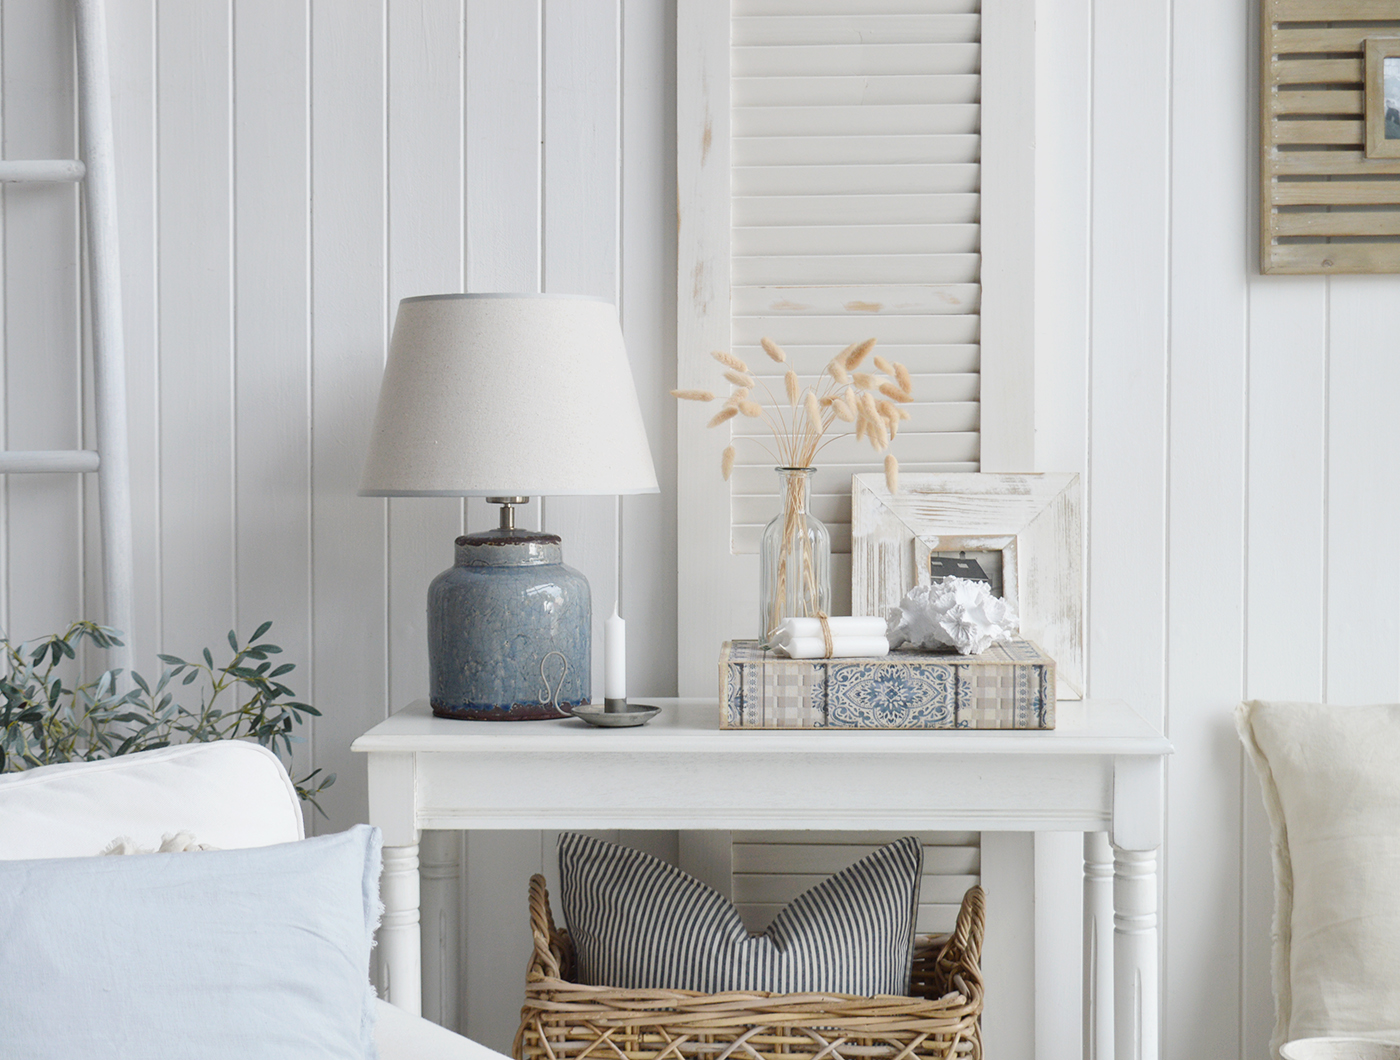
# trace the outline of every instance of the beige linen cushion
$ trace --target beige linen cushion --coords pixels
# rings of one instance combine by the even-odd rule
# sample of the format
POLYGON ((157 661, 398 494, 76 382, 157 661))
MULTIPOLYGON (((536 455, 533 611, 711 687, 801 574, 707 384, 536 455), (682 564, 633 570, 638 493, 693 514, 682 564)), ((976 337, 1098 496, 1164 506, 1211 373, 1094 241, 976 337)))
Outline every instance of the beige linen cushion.
POLYGON ((1272 828, 1276 888, 1273 942, 1276 1019, 1272 1048, 1297 1038, 1332 1035, 1400 1039, 1400 704, 1353 707, 1252 701, 1237 708, 1237 727, 1257 770, 1272 828))

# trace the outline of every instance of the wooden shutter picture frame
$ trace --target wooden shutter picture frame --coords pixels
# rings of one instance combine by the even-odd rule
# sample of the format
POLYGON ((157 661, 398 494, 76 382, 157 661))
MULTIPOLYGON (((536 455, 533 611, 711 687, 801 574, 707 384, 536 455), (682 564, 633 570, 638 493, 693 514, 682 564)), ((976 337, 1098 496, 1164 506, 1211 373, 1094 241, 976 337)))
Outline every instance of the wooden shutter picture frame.
POLYGON ((1400 67, 1400 36, 1370 37, 1365 42, 1364 87, 1365 107, 1365 150, 1368 158, 1400 158, 1400 110, 1393 121, 1389 120, 1389 112, 1398 108, 1388 108, 1385 87, 1385 68, 1388 60, 1400 67), (1389 128, 1394 128, 1396 134, 1388 136, 1389 128))
POLYGON ((1389 55, 1384 39, 1400 38, 1400 0, 1262 0, 1261 113, 1261 271, 1266 274, 1400 273, 1400 140, 1385 141, 1381 62, 1369 71, 1368 55, 1389 55))
POLYGON ((1084 690, 1084 635, 1081 489, 1077 473, 1038 474, 901 474, 898 493, 890 494, 882 474, 863 474, 852 477, 852 614, 882 616, 912 587, 930 583, 929 558, 937 552, 1001 552, 1002 595, 1019 613, 1022 636, 1036 643, 1055 660, 1058 699, 1080 699, 1084 690))

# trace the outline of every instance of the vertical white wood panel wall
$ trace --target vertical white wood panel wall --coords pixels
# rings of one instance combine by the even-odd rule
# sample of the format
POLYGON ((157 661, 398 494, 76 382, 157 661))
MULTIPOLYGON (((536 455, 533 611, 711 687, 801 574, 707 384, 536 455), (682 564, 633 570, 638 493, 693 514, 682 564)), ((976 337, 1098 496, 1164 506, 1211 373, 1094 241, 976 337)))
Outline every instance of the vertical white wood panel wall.
MULTIPOLYGON (((337 773, 322 831, 365 818, 365 765, 348 753, 352 737, 426 690, 425 599, 429 579, 452 562, 452 537, 495 521, 484 502, 362 499, 355 495, 395 306, 403 296, 464 289, 602 294, 618 303, 663 492, 627 500, 621 511, 624 560, 617 564, 618 508, 612 498, 535 501, 523 521, 563 534, 566 561, 589 575, 595 600, 595 683, 601 692, 601 625, 618 589, 630 626, 630 685, 637 694, 675 694, 675 669, 674 336, 674 25, 666 4, 590 0, 108 0, 127 325, 137 576, 136 650, 140 668, 156 670, 155 652, 191 653, 268 619, 296 669, 288 681, 323 711, 299 758, 337 773)), ((72 186, 27 186, 3 191, 3 430, 12 448, 75 448, 85 438, 79 285, 79 205, 72 186)), ((94 489, 72 476, 15 476, 0 487, 0 624, 17 638, 47 633, 80 616, 102 617, 94 489)), ((524 883, 546 863, 553 836, 516 833, 469 837, 465 941, 471 1001, 439 996, 436 1010, 505 1050, 519 1014, 519 972, 530 949, 524 883)), ((63 1, 7 0, 0 7, 0 133, 6 158, 74 157, 72 28, 63 1)), ((675 858, 674 835, 633 839, 675 858)))
MULTIPOLYGON (((491 516, 480 506, 354 496, 394 305, 401 295, 467 287, 590 291, 617 295, 664 493, 624 506, 623 606, 632 621, 631 683, 640 691, 671 692, 677 667, 675 593, 675 349, 674 5, 666 0, 315 0, 110 0, 130 384, 139 659, 195 649, 270 617, 297 670, 293 684, 324 710, 304 759, 338 772, 328 828, 363 817, 364 768, 347 754, 350 738, 424 686, 422 612, 427 579, 451 561, 450 536, 491 516)), ((1229 707, 1243 695, 1356 702, 1400 699, 1400 561, 1383 545, 1400 531, 1400 385, 1391 322, 1400 277, 1259 277, 1253 247, 1255 7, 1244 0, 1041 0, 1036 24, 1036 459, 1042 470, 1079 470, 1086 480, 1090 695, 1125 697, 1165 728, 1179 750, 1169 767, 1164 885, 1164 1057, 1262 1056, 1271 1017, 1268 958, 1271 876, 1257 790, 1230 732, 1229 707)), ((71 186, 3 191, 3 425, 6 446, 69 447, 82 441, 77 199, 71 186)), ((92 489, 63 476, 6 479, 0 494, 0 622, 17 637, 45 632, 97 607, 92 489)), ((474 834, 469 840, 465 1026, 497 1048, 509 1045, 525 952, 522 890, 551 837, 474 834)), ((74 150, 70 33, 64 5, 45 0, 0 3, 0 128, 5 158, 63 157, 74 150)), ((1077 1055, 1075 844, 1038 836, 1037 1018, 1041 1059, 1077 1055)), ((615 571, 612 504, 547 502, 532 518, 566 528, 566 554, 608 602, 615 571)), ((674 836, 642 839, 674 857, 674 836)))

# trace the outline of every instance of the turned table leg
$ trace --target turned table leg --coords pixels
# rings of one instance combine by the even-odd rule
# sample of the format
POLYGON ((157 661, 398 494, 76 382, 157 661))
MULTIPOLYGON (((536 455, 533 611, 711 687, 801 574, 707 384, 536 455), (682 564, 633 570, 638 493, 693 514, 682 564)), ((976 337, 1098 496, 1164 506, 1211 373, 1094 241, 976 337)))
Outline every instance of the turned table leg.
POLYGON ((449 1029, 458 1029, 459 966, 460 930, 459 918, 462 839, 462 832, 429 830, 420 834, 421 929, 423 992, 422 1013, 424 1017, 449 1029))
POLYGON ((1113 888, 1114 926, 1115 1060, 1157 1060, 1159 1035, 1158 976, 1157 850, 1127 850, 1115 847, 1113 888))
POLYGON ((1083 1051, 1084 1060, 1114 1060, 1114 955, 1113 904, 1113 854, 1107 834, 1103 832, 1086 832, 1084 836, 1083 974, 1084 978, 1083 1051))
POLYGON ((381 894, 385 909, 378 934, 377 949, 381 973, 380 982, 389 1002, 414 1015, 421 1015, 421 946, 419 906, 420 895, 418 843, 383 847, 383 871, 381 879, 381 894))

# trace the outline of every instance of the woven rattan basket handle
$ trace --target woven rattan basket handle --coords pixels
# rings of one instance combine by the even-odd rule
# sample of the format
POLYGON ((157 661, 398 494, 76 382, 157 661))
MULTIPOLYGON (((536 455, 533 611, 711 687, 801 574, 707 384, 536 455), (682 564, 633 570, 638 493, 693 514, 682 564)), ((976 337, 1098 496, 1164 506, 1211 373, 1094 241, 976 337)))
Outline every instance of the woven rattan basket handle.
POLYGON ((529 888, 529 910, 534 949, 533 967, 537 967, 544 975, 554 978, 561 978, 561 969, 555 942, 558 933, 552 918, 545 878, 538 873, 531 877, 529 888))
POLYGON ((985 894, 981 886, 974 886, 965 893, 953 932, 937 961, 938 972, 945 982, 951 982, 954 974, 961 976, 968 984, 975 982, 980 991, 981 983, 980 962, 985 926, 985 894))

